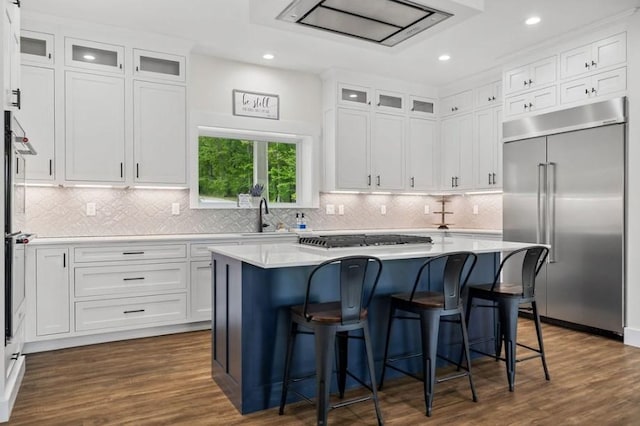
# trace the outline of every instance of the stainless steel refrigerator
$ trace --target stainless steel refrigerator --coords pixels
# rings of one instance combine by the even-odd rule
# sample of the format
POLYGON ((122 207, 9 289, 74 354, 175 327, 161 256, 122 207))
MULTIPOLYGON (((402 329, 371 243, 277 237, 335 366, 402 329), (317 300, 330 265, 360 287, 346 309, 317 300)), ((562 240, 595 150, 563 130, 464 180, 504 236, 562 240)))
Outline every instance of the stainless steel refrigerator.
POLYGON ((503 123, 504 181, 503 218, 504 240, 550 244, 549 258, 536 283, 536 296, 541 316, 571 325, 578 325, 592 330, 622 334, 624 321, 625 172, 626 131, 626 97, 610 100, 503 123))

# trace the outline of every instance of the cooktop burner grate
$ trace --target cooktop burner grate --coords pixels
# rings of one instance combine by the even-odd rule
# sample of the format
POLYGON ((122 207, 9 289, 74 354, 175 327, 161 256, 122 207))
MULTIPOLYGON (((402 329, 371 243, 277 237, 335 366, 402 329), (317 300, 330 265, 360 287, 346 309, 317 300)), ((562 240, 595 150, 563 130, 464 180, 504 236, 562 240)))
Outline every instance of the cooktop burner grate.
POLYGON ((325 248, 365 247, 370 246, 394 245, 407 244, 427 244, 432 243, 431 237, 425 236, 419 236, 395 234, 365 235, 367 234, 357 234, 353 235, 331 235, 304 237, 299 237, 299 244, 325 248))

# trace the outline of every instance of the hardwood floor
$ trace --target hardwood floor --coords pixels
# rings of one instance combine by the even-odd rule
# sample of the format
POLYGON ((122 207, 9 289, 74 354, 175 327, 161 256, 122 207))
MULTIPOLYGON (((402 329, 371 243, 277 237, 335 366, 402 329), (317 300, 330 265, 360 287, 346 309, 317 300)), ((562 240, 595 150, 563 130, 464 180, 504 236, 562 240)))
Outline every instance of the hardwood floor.
MULTIPOLYGON (((278 416, 277 408, 241 417, 210 377, 210 335, 205 331, 74 348, 27 356, 27 371, 9 425, 178 425, 311 425, 315 423, 315 408, 305 403, 287 405, 284 416, 278 416)), ((467 380, 461 379, 437 384, 432 418, 425 417, 422 384, 412 379, 389 380, 380 394, 382 411, 387 425, 433 424, 516 425, 525 424, 548 425, 568 424, 631 425, 640 423, 640 350, 606 338, 571 331, 545 324, 543 330, 551 377, 550 383, 545 380, 539 359, 517 364, 515 393, 508 392, 504 363, 487 359, 474 362, 473 369, 479 401, 473 404, 467 380)), ((376 424, 372 403, 366 402, 330 412, 330 423, 334 425, 376 424)), ((532 322, 521 319, 519 340, 533 344, 535 339, 532 322)))

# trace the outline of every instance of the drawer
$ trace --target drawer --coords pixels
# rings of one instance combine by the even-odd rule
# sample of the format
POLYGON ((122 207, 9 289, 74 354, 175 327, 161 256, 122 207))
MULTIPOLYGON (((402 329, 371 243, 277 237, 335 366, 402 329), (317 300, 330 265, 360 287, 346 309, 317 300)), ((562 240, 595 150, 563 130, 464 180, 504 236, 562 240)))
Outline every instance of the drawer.
POLYGON ((92 267, 78 267, 74 268, 75 284, 75 297, 139 293, 144 292, 153 292, 169 290, 181 290, 186 289, 187 275, 187 264, 183 263, 172 263, 137 265, 100 266, 92 267))
POLYGON ((79 302, 75 302, 76 331, 84 331, 115 328, 137 327, 141 325, 182 321, 186 319, 186 293, 157 296, 136 297, 106 300, 79 302))
POLYGON ((203 257, 207 258, 211 256, 211 252, 208 251, 207 247, 211 246, 220 245, 238 245, 240 242, 234 241, 221 242, 217 241, 218 242, 202 243, 197 243, 191 244, 190 249, 190 254, 191 258, 199 257, 203 257))
POLYGON ((186 258, 186 244, 172 244, 170 245, 133 245, 111 246, 89 247, 76 247, 74 250, 74 259, 76 263, 102 261, 140 260, 157 259, 186 258))

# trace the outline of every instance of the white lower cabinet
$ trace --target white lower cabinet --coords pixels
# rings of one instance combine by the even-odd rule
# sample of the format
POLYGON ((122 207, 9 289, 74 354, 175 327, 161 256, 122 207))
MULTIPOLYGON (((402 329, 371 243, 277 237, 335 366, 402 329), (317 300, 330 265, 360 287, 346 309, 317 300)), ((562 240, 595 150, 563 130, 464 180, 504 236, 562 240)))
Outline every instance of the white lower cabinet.
POLYGON ((211 292, 212 285, 211 260, 204 260, 202 261, 192 261, 191 265, 190 308, 190 318, 193 320, 211 320, 212 315, 211 292))
POLYGON ((41 336, 63 333, 68 333, 70 329, 70 319, 69 270, 68 248, 37 248, 36 253, 35 300, 36 304, 36 335, 41 336))
POLYGON ((181 293, 174 294, 142 297, 136 297, 80 302, 75 302, 75 330, 80 331, 126 328, 151 324, 173 322, 186 319, 186 293, 181 293))

